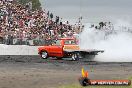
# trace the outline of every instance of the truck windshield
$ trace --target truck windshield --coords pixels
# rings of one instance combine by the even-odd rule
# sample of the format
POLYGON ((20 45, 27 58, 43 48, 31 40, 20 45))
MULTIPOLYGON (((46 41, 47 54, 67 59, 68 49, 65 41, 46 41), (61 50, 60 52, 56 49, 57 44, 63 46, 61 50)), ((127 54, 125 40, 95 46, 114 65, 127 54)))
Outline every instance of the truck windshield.
POLYGON ((52 45, 61 45, 60 40, 54 40, 52 43, 52 45))
POLYGON ((76 41, 74 40, 65 40, 65 42, 63 42, 67 45, 74 44, 76 44, 76 41))

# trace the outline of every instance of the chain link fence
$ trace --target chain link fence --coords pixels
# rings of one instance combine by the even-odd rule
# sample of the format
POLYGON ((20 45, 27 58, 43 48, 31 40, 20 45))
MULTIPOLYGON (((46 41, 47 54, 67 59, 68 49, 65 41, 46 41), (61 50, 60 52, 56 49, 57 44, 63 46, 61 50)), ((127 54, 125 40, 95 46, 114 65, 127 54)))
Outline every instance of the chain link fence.
POLYGON ((0 40, 0 44, 13 45, 23 45, 36 46, 49 45, 51 45, 52 41, 50 38, 49 40, 43 39, 33 39, 23 38, 25 39, 17 38, 13 38, 10 36, 7 38, 2 38, 1 36, 0 40))

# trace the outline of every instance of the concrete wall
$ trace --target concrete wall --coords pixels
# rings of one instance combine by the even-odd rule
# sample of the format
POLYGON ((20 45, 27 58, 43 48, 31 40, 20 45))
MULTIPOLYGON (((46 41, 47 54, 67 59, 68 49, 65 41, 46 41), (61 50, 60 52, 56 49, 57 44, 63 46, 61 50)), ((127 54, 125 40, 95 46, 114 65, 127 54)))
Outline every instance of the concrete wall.
POLYGON ((40 46, 34 46, 20 45, 8 45, 0 44, 0 55, 38 55, 38 47, 40 46))

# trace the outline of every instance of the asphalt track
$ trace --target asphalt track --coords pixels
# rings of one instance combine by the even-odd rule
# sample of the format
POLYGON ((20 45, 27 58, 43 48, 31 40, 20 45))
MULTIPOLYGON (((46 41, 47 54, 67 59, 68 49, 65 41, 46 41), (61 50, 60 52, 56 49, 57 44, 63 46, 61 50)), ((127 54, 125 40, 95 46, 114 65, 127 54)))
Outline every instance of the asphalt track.
MULTIPOLYGON (((81 68, 83 67, 87 70, 92 72, 94 69, 94 71, 96 70, 97 71, 96 75, 98 75, 98 73, 98 72, 102 72, 100 73, 99 74, 100 76, 101 74, 103 78, 108 78, 109 78, 106 74, 107 74, 112 73, 109 75, 112 75, 114 77, 118 76, 119 77, 131 77, 132 75, 132 62, 102 62, 90 61, 90 62, 85 59, 77 61, 72 61, 67 59, 63 60, 58 60, 55 58, 41 59, 41 57, 37 55, 29 56, 21 55, 23 56, 17 55, 19 56, 15 55, 8 55, 10 56, 5 55, 4 56, 0 56, 0 63, 2 66, 4 68, 9 65, 12 64, 10 65, 14 68, 15 64, 16 65, 19 67, 23 66, 25 68, 29 68, 30 66, 36 68, 40 68, 46 70, 44 69, 49 69, 58 71, 63 70, 68 70, 68 69, 72 72, 76 70, 76 71, 80 72, 81 68), (120 74, 119 76, 116 74, 120 74), (106 75, 107 76, 106 77, 104 76, 106 75), (34 67, 35 66, 37 67, 34 67), (107 72, 108 70, 108 73, 107 72), (120 72, 121 71, 123 72, 120 72)), ((92 78, 98 78, 98 76, 97 77, 96 76, 94 77, 92 78)))
POLYGON ((60 88, 60 86, 65 85, 79 84, 78 83, 78 77, 82 76, 81 75, 81 69, 82 67, 89 72, 89 75, 90 79, 106 79, 125 78, 132 77, 132 64, 131 62, 127 63, 121 62, 94 62, 96 61, 89 62, 84 59, 84 60, 77 61, 63 60, 58 60, 54 58, 44 59, 44 60, 40 58, 41 57, 37 55, 31 56, 23 56, 17 55, 19 56, 13 55, 15 56, 9 55, 2 55, 4 56, 0 56, 0 88, 60 88))

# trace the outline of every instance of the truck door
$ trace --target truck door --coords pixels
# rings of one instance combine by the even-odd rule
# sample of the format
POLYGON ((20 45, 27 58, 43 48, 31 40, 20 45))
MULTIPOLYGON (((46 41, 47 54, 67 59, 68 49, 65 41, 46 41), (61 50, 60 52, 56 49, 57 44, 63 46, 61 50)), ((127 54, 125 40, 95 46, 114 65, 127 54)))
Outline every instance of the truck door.
POLYGON ((60 42, 62 41, 58 40, 54 42, 50 48, 49 51, 50 56, 61 57, 63 56, 63 47, 62 47, 60 42))

